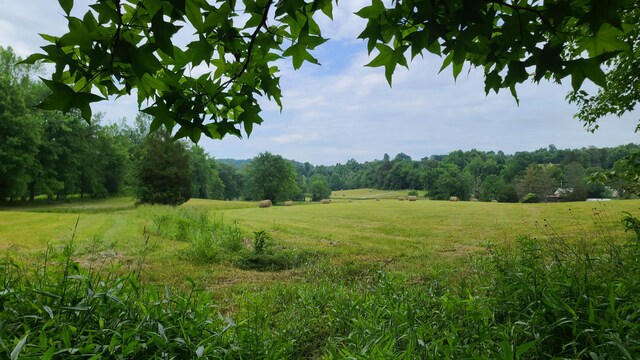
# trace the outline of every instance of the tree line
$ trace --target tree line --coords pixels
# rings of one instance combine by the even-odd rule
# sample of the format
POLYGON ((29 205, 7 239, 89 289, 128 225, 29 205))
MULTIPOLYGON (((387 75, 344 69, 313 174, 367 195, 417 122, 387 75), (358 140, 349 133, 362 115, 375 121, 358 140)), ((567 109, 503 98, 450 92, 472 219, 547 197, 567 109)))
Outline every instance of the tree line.
POLYGON ((560 188, 559 200, 584 200, 588 198, 610 197, 616 194, 621 197, 633 196, 627 189, 632 185, 620 180, 603 183, 592 180, 592 174, 620 166, 619 161, 640 149, 635 143, 609 148, 598 148, 592 147, 569 150, 558 149, 553 145, 530 152, 523 151, 510 155, 501 152, 472 150, 468 151, 457 150, 445 155, 435 155, 416 160, 403 153, 397 154, 393 159, 386 153, 381 160, 360 163, 352 159, 343 164, 331 166, 314 166, 308 163, 296 163, 296 168, 300 176, 303 189, 305 180, 319 174, 325 178, 331 190, 351 189, 368 187, 386 190, 410 189, 423 191, 429 198, 442 200, 455 196, 463 200, 476 199, 483 201, 497 200, 504 202, 533 201, 545 201, 560 188))
POLYGON ((136 196, 141 202, 179 204, 191 198, 260 200, 269 199, 275 202, 310 199, 316 202, 331 195, 331 191, 369 187, 387 190, 410 189, 420 191, 432 199, 447 199, 452 195, 464 200, 475 198, 484 201, 545 201, 548 195, 561 188, 561 199, 582 200, 589 197, 608 197, 615 191, 620 197, 630 196, 625 181, 611 181, 606 184, 589 181, 590 174, 604 170, 615 170, 617 161, 637 152, 640 147, 632 144, 600 149, 592 147, 572 150, 561 150, 552 145, 532 152, 519 152, 509 156, 502 152, 464 151, 458 150, 445 155, 435 155, 416 160, 401 152, 392 159, 386 153, 382 159, 360 163, 352 159, 343 164, 328 166, 286 160, 281 156, 265 152, 246 162, 218 162, 202 148, 186 141, 177 141, 166 131, 149 132, 154 118, 141 113, 132 125, 125 123, 103 124, 103 114, 94 114, 90 123, 83 121, 80 112, 64 113, 33 108, 50 91, 34 77, 41 71, 37 66, 13 66, 20 60, 10 48, 0 48, 0 147, 0 199, 7 201, 34 200, 38 197, 64 199, 71 195, 102 197, 124 194, 136 196))

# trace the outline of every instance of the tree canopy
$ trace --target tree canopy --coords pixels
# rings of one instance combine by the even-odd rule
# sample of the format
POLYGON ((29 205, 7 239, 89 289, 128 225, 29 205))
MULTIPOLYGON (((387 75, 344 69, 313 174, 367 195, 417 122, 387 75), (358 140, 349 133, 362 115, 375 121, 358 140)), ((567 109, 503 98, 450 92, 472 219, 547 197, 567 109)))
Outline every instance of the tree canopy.
MULTIPOLYGON (((296 70, 305 62, 318 63, 310 52, 326 41, 317 22, 318 16, 332 17, 334 2, 330 0, 243 0, 240 4, 235 0, 96 0, 81 17, 71 16, 74 0, 58 0, 67 17, 69 31, 59 36, 42 35, 49 44, 42 47, 43 52, 29 57, 26 62, 44 61, 56 65, 52 78, 43 80, 52 93, 40 103, 40 108, 67 111, 78 109, 87 121, 91 118, 91 103, 137 92, 138 103, 144 112, 153 116, 152 131, 164 125, 170 132, 178 125, 175 138, 189 137, 196 142, 202 134, 215 139, 229 134, 240 136, 251 133, 253 126, 262 122, 258 98, 267 97, 282 106, 277 61, 288 57, 296 70), (178 33, 192 35, 186 44, 177 44, 178 33)), ((442 70, 450 66, 456 78, 466 65, 479 68, 484 72, 486 93, 508 88, 517 99, 516 86, 530 79, 537 82, 543 79, 559 81, 569 77, 574 90, 579 90, 586 78, 604 88, 608 82, 603 66, 636 54, 638 45, 629 34, 637 30, 637 21, 630 14, 637 10, 637 0, 560 0, 548 1, 500 0, 471 1, 461 0, 396 0, 386 4, 380 0, 374 0, 355 14, 368 21, 359 37, 367 42, 367 50, 375 55, 368 66, 383 67, 389 84, 398 65, 408 67, 408 60, 429 52, 442 57, 442 70)))
POLYGON ((257 200, 267 199, 275 203, 293 199, 301 192, 296 183, 296 172, 294 167, 291 162, 278 155, 274 155, 268 152, 264 152, 255 157, 249 165, 247 173, 247 198, 257 200))
POLYGON ((189 156, 184 144, 178 141, 171 141, 170 135, 165 131, 159 131, 150 135, 145 139, 140 159, 138 160, 136 176, 137 180, 136 195, 139 202, 145 204, 163 204, 177 206, 189 200, 192 192, 191 176, 189 156))

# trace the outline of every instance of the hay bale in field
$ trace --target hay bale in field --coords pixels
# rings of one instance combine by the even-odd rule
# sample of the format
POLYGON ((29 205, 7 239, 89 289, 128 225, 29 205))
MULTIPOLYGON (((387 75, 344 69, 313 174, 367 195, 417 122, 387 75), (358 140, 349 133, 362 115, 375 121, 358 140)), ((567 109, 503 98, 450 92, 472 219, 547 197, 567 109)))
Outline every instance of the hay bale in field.
POLYGON ((404 201, 405 199, 405 197, 401 196, 399 197, 398 198, 399 201, 404 201))
POLYGON ((449 201, 454 202, 460 201, 459 200, 457 196, 452 196, 449 199, 449 201))
POLYGON ((408 200, 411 201, 417 201, 417 196, 413 195, 412 195, 408 197, 408 200))
POLYGON ((497 203, 499 202, 495 199, 491 200, 491 203, 497 203))
POLYGON ((285 201, 284 206, 293 206, 293 201, 285 201))
POLYGON ((475 198, 471 198, 471 201, 474 202, 478 202, 478 199, 474 197, 475 198))
POLYGON ((330 204, 331 202, 331 200, 329 199, 322 199, 321 203, 324 204, 330 204))
POLYGON ((268 199, 267 199, 259 202, 259 208, 268 208, 272 206, 272 201, 268 199))

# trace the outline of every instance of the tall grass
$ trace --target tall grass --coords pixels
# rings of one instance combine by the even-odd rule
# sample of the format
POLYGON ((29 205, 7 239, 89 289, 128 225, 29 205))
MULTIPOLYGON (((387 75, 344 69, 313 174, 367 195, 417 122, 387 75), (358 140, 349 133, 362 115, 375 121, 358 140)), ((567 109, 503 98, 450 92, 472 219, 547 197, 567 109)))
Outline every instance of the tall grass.
MULTIPOLYGON (((349 359, 536 359, 559 358, 582 359, 640 359, 640 220, 627 214, 622 222, 629 234, 627 240, 613 236, 606 226, 595 238, 586 233, 577 242, 555 232, 550 223, 543 224, 540 238, 521 236, 509 246, 489 246, 486 255, 472 260, 461 275, 433 272, 420 279, 408 274, 386 272, 380 263, 347 262, 337 266, 328 258, 308 263, 296 274, 302 281, 240 291, 234 295, 232 312, 225 312, 216 306, 213 294, 192 283, 188 291, 175 292, 167 287, 141 284, 137 274, 118 275, 118 271, 83 270, 74 260, 73 242, 60 251, 50 250, 39 267, 30 273, 7 257, 0 266, 0 357, 11 358, 121 358, 299 359, 304 358, 349 359)), ((252 246, 242 250, 255 256, 268 255, 272 240, 265 232, 255 232, 252 246)))
POLYGON ((181 256, 188 260, 198 263, 214 263, 227 261, 242 269, 249 270, 271 271, 286 270, 301 266, 313 260, 318 254, 293 248, 288 248, 275 244, 270 234, 264 230, 252 232, 253 237, 240 229, 237 220, 227 224, 222 217, 210 217, 205 208, 173 208, 167 207, 154 210, 153 222, 149 231, 154 234, 166 237, 174 240, 189 242, 190 246, 181 252, 181 256))

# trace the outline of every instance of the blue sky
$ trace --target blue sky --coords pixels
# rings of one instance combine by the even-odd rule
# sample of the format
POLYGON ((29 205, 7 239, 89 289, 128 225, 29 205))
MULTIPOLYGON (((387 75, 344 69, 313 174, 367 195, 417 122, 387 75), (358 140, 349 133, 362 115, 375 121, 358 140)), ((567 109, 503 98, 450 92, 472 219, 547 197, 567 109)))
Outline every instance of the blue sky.
MULTIPOLYGON (((553 144, 560 148, 574 148, 588 146, 612 146, 639 141, 634 130, 640 115, 637 111, 620 119, 613 117, 602 120, 600 129, 594 134, 585 131, 580 123, 572 117, 576 109, 564 101, 569 87, 549 83, 525 84, 519 88, 520 105, 506 92, 485 96, 481 73, 466 69, 455 82, 449 68, 438 75, 442 59, 428 55, 410 63, 410 70, 400 69, 396 71, 391 89, 386 82, 383 69, 363 67, 370 59, 366 52, 366 43, 356 39, 364 24, 352 13, 365 5, 365 0, 342 1, 334 13, 334 22, 320 18, 320 25, 331 40, 314 52, 322 65, 305 64, 301 70, 294 71, 288 62, 280 63, 284 110, 280 112, 276 105, 265 101, 263 105, 265 122, 254 130, 249 139, 226 138, 220 141, 202 140, 200 144, 215 158, 251 158, 265 150, 288 158, 318 164, 344 163, 351 158, 361 161, 380 159, 385 152, 393 156, 401 151, 416 159, 435 154, 444 154, 456 149, 501 150, 507 153, 526 150, 533 150, 553 144)), ((66 30, 66 24, 56 0, 9 1, 0 0, 0 46, 12 46, 21 57, 37 51, 44 42, 37 33, 60 35, 66 30)), ((135 99, 124 98, 95 106, 94 111, 104 111, 108 120, 133 119, 137 111, 135 99)), ((76 11, 85 13, 89 0, 75 1, 76 11)))

